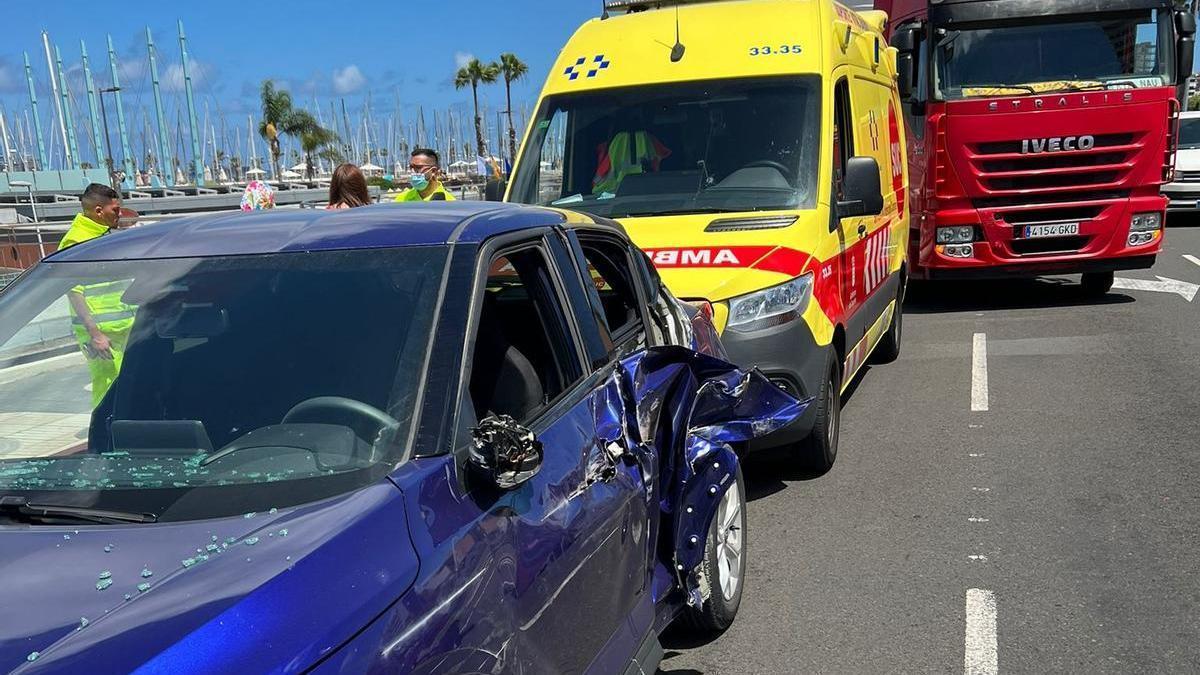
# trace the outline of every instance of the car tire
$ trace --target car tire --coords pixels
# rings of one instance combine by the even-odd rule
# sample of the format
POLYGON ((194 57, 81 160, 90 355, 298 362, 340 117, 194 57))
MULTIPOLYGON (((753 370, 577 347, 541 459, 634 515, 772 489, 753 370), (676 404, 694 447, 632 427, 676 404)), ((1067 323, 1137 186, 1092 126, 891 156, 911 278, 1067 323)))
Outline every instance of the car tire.
POLYGON ((812 405, 816 406, 816 416, 812 430, 808 436, 794 447, 797 458, 805 467, 821 474, 828 472, 833 466, 836 460, 840 431, 841 403, 841 388, 842 378, 840 357, 836 349, 831 346, 826 357, 825 375, 812 405))
POLYGON ((709 531, 705 557, 700 569, 710 588, 709 596, 700 608, 688 608, 685 618, 688 629, 698 637, 708 637, 719 635, 731 626, 738 612, 744 589, 747 565, 746 508, 746 492, 740 464, 736 471, 735 480, 723 496, 709 531))
POLYGON ((906 292, 906 283, 901 276, 895 300, 895 309, 889 328, 874 350, 870 360, 871 364, 885 364, 895 362, 900 357, 903 323, 903 308, 906 292))
POLYGON ((1101 297, 1109 293, 1114 285, 1115 277, 1115 272, 1106 272, 1084 273, 1082 276, 1082 290, 1086 296, 1096 298, 1101 297))

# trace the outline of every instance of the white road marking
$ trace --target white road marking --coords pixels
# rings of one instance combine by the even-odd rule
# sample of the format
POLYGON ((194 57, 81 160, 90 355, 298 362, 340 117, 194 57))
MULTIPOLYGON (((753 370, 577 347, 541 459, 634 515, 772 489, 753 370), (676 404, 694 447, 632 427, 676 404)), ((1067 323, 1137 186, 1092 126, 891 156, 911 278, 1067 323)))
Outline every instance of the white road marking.
POLYGON ((969 453, 968 456, 972 458, 981 458, 986 456, 986 453, 969 453))
POLYGON ((1195 256, 1188 254, 1183 254, 1183 258, 1199 266, 1200 266, 1200 259, 1195 256))
POLYGON ((1158 281, 1138 279, 1116 278, 1112 287, 1116 289, 1146 291, 1176 294, 1191 303, 1200 290, 1200 285, 1176 280, 1156 275, 1158 281))
POLYGON ((991 488, 985 487, 971 487, 972 491, 981 492, 989 492, 991 488))
POLYGON ((967 555, 968 559, 975 562, 987 562, 987 557, 983 555, 967 555))
POLYGON ((998 671, 997 632, 996 630, 997 616, 996 598, 992 591, 977 589, 968 589, 966 595, 965 653, 964 664, 964 674, 969 675, 995 675, 998 671))
POLYGON ((973 517, 969 517, 967 520, 972 523, 985 523, 989 522, 989 519, 985 518, 973 517))
POLYGON ((985 412, 989 410, 988 376, 987 367, 987 346, 986 335, 982 333, 976 333, 973 340, 971 411, 976 412, 985 412))

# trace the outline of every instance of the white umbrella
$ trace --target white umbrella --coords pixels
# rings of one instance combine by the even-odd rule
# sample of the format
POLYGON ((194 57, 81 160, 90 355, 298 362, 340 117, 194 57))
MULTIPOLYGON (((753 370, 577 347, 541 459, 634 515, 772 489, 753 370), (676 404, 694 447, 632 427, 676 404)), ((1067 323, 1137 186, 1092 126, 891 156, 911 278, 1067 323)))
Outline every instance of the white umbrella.
POLYGON ((359 167, 361 171, 366 172, 381 172, 384 170, 383 167, 378 166, 371 163, 367 163, 359 167))
POLYGON ((246 171, 246 175, 262 175, 266 173, 263 169, 253 168, 246 171))
POLYGON ((289 170, 282 173, 282 177, 289 179, 302 178, 301 174, 289 170))
POLYGON ((290 168, 291 171, 296 172, 305 172, 308 168, 307 163, 302 162, 290 168))

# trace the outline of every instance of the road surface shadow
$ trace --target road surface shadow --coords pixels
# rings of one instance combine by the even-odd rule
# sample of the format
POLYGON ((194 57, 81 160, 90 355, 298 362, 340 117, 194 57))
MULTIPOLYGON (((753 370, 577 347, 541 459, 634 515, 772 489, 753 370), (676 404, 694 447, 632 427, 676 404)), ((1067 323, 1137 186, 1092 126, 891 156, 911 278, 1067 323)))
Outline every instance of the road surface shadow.
POLYGON ((1135 302, 1135 299, 1118 291, 1099 297, 1091 297, 1085 294, 1077 280, 1058 277, 1042 277, 1031 279, 994 280, 910 283, 904 308, 908 314, 928 314, 969 311, 987 311, 1111 305, 1135 302))
MULTIPOLYGON (((1172 228, 1189 228, 1200 227, 1200 210, 1189 212, 1169 212, 1167 218, 1167 226, 1168 230, 1172 228)), ((1167 236, 1169 237, 1169 231, 1167 236)))

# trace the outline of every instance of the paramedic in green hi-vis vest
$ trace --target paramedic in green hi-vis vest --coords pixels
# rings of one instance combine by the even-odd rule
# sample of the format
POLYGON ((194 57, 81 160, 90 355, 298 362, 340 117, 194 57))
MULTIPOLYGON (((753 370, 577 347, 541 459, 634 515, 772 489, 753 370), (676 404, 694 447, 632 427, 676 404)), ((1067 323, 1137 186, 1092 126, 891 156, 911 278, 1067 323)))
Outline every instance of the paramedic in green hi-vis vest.
MULTIPOLYGON (((119 373, 130 332, 133 326, 136 307, 123 302, 121 297, 132 280, 117 280, 75 286, 68 294, 71 310, 72 327, 87 361, 92 380, 92 407, 100 403, 119 373)), ((61 250, 104 235, 120 227, 121 195, 108 186, 94 183, 86 188, 81 198, 82 212, 76 216, 59 246, 61 250)))

